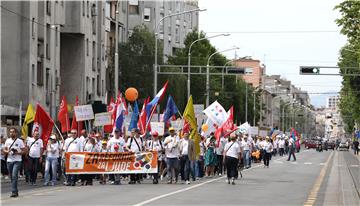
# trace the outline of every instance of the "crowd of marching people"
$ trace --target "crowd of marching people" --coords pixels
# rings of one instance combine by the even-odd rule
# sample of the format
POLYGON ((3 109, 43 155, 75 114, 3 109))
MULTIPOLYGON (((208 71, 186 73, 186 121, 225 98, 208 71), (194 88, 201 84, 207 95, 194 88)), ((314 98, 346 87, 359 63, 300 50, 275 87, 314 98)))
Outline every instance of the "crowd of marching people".
POLYGON ((200 153, 196 155, 194 139, 190 137, 189 132, 176 132, 174 128, 170 128, 164 136, 159 136, 158 132, 153 132, 143 137, 138 129, 131 129, 131 136, 126 136, 119 130, 115 128, 114 133, 105 136, 95 131, 88 132, 83 129, 80 133, 75 129, 63 137, 53 133, 46 144, 39 137, 39 132, 36 128, 32 133, 32 136, 24 138, 19 136, 16 128, 10 128, 8 138, 1 137, 1 172, 4 177, 10 176, 12 187, 12 197, 18 197, 17 180, 19 174, 25 177, 25 181, 30 185, 39 184, 37 179, 39 172, 44 180, 41 184, 48 186, 54 186, 63 178, 65 186, 86 185, 93 185, 94 180, 102 184, 111 184, 118 185, 127 182, 131 184, 140 184, 146 178, 152 179, 152 184, 158 184, 161 180, 166 179, 168 184, 174 184, 180 182, 187 184, 203 178, 209 178, 217 176, 227 175, 227 183, 234 184, 239 174, 239 170, 251 168, 252 163, 264 162, 264 168, 269 168, 269 162, 274 155, 289 155, 288 162, 291 156, 295 162, 296 141, 283 135, 261 137, 257 136, 253 137, 235 131, 224 137, 216 138, 213 133, 206 137, 202 136, 199 143, 200 153), (65 152, 99 152, 103 153, 126 152, 144 152, 147 151, 156 151, 158 155, 158 173, 152 174, 131 174, 127 175, 119 174, 83 174, 79 175, 67 174, 64 166, 65 164, 65 152))

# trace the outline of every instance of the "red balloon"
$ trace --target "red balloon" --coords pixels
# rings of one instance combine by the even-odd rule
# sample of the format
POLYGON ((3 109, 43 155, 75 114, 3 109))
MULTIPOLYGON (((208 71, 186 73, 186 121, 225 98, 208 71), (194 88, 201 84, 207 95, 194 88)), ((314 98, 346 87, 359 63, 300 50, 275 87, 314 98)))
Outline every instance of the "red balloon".
POLYGON ((125 91, 125 96, 128 101, 133 101, 137 100, 138 96, 138 92, 135 88, 131 87, 129 88, 125 91))

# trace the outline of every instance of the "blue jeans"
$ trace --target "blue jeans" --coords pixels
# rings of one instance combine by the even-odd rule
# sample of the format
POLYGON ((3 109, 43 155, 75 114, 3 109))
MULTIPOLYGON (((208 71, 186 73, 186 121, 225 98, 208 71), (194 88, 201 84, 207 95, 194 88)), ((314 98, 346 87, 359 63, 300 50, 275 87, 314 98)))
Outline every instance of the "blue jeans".
POLYGON ((196 160, 195 167, 195 172, 196 177, 202 178, 204 175, 204 157, 202 156, 201 155, 197 161, 196 160))
POLYGON ((11 183, 12 193, 18 193, 17 182, 18 184, 18 176, 19 170, 21 166, 22 161, 16 161, 14 162, 7 162, 7 167, 9 172, 10 180, 11 178, 11 183))
POLYGON ((57 175, 58 158, 54 157, 48 157, 46 158, 45 169, 45 183, 47 184, 50 180, 50 166, 51 168, 52 174, 52 178, 51 182, 55 184, 57 175))
POLYGON ((244 163, 244 167, 249 167, 250 165, 250 151, 248 150, 244 150, 244 154, 243 159, 244 163))
POLYGON ((167 158, 167 168, 168 180, 176 179, 174 180, 177 181, 179 168, 179 162, 178 158, 167 158))

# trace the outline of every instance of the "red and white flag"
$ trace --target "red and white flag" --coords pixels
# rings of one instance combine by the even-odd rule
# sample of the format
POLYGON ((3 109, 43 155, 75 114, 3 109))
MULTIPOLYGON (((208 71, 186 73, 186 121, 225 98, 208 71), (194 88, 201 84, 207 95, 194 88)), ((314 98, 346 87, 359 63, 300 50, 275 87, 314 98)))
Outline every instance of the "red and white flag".
POLYGON ((111 97, 109 104, 107 107, 107 111, 111 113, 112 114, 112 118, 111 118, 112 120, 110 125, 105 125, 104 128, 104 132, 106 133, 110 133, 112 132, 115 119, 116 114, 115 113, 116 104, 115 103, 113 98, 111 97))
POLYGON ((45 147, 51 134, 54 124, 54 122, 49 115, 40 105, 41 104, 37 104, 36 113, 33 126, 33 131, 36 130, 38 130, 40 135, 40 137, 43 141, 44 145, 44 149, 45 147))
MULTIPOLYGON (((140 129, 142 135, 146 133, 146 128, 145 130, 146 124, 146 115, 147 117, 146 110, 146 106, 149 102, 150 101, 150 97, 146 98, 148 99, 145 99, 141 112, 139 116, 138 124, 138 128, 140 129)), ((148 128, 149 130, 149 127, 148 128)))
MULTIPOLYGON (((77 122, 76 119, 75 113, 74 111, 73 116, 72 122, 71 129, 74 129, 78 131, 79 132, 77 132, 79 136, 80 134, 80 133, 83 128, 82 122, 77 122)), ((78 106, 79 104, 78 96, 76 96, 76 99, 75 106, 78 106)))
POLYGON ((60 105, 60 107, 58 115, 58 119, 61 125, 61 132, 64 133, 69 131, 70 130, 70 126, 68 112, 68 107, 67 103, 66 98, 67 97, 63 96, 60 105))

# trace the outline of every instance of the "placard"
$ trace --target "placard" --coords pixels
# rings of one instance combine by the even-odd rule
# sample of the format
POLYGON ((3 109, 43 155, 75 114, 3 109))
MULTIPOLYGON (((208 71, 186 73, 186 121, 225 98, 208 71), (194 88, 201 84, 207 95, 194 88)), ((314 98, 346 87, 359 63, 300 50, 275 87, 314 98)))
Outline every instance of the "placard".
POLYGON ((164 122, 150 122, 152 132, 153 131, 159 132, 158 133, 159 136, 163 136, 164 134, 165 125, 164 122))
POLYGON ((255 136, 259 134, 259 130, 258 127, 250 127, 249 134, 251 136, 255 136))
POLYGON ((259 136, 264 137, 268 136, 267 135, 267 130, 260 130, 259 132, 259 136))
POLYGON ((92 105, 82 105, 78 106, 74 106, 74 110, 76 118, 76 121, 82 121, 94 119, 94 114, 93 112, 92 105))
POLYGON ((98 127, 99 126, 111 125, 112 121, 112 113, 108 112, 103 112, 105 113, 99 113, 95 114, 95 117, 94 126, 98 127))
POLYGON ((0 127, 0 136, 2 136, 6 138, 7 138, 7 128, 5 127, 0 127))
POLYGON ((183 120, 182 119, 178 119, 178 120, 173 121, 169 121, 171 122, 171 127, 173 127, 176 131, 180 131, 178 130, 182 129, 183 125, 183 120))
POLYGON ((65 155, 66 159, 65 164, 67 174, 131 174, 158 173, 158 156, 157 152, 153 151, 151 152, 134 153, 130 152, 115 153, 87 152, 66 152, 65 155))

